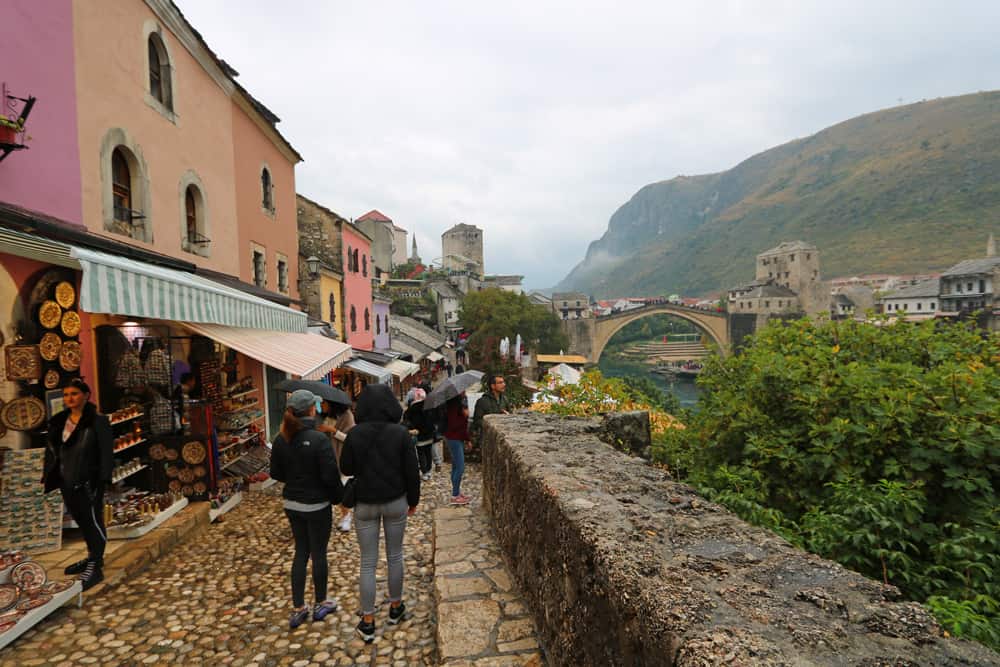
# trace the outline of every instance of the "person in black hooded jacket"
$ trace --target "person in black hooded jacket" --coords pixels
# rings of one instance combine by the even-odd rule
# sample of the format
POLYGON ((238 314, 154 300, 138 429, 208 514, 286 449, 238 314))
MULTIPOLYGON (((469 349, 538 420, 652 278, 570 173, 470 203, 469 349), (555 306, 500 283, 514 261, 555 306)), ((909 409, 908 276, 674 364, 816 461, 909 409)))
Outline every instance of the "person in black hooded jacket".
POLYGON ((90 400, 90 388, 81 378, 73 378, 63 390, 64 410, 53 416, 48 425, 43 482, 46 493, 59 487, 67 508, 83 534, 88 550, 87 558, 66 567, 64 571, 67 575, 79 574, 85 591, 103 580, 103 559, 107 540, 105 531, 103 498, 106 488, 111 482, 113 467, 113 437, 108 417, 98 413, 97 408, 90 400))
POLYGON ((356 413, 357 424, 348 435, 341 454, 341 467, 345 475, 355 476, 355 527, 361 551, 359 586, 363 618, 357 627, 358 634, 367 642, 372 642, 375 634, 375 572, 378 555, 379 534, 383 524, 386 536, 386 556, 388 568, 390 608, 388 622, 392 626, 403 620, 405 608, 402 598, 404 572, 402 547, 407 517, 413 515, 419 502, 420 490, 420 476, 415 449, 408 430, 399 423, 402 415, 402 407, 388 386, 378 384, 365 387, 358 399, 356 413))
POLYGON ((295 544, 295 550, 291 570, 293 606, 289 624, 293 630, 308 618, 309 609, 305 604, 306 563, 311 559, 315 598, 312 616, 317 622, 338 608, 338 600, 327 598, 328 578, 327 550, 332 528, 332 505, 341 502, 343 490, 334 450, 328 436, 316 429, 316 396, 307 390, 297 390, 288 398, 280 433, 273 440, 270 474, 273 478, 284 483, 283 495, 285 512, 291 526, 295 544))

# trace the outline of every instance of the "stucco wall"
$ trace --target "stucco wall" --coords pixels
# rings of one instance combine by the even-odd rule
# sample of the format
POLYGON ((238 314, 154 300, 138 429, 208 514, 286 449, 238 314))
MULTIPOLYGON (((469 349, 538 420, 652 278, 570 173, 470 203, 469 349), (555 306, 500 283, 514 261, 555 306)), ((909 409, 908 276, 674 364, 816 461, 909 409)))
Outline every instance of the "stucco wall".
POLYGON ((374 317, 379 319, 378 325, 373 322, 374 336, 374 348, 382 350, 390 348, 390 338, 389 327, 385 323, 389 315, 390 308, 389 304, 380 302, 374 302, 373 307, 374 317))
POLYGON ((184 46, 142 1, 134 0, 91 0, 73 3, 80 166, 83 198, 83 221, 90 230, 234 275, 238 272, 237 224, 233 170, 232 111, 228 93, 208 74, 184 46), (104 230, 110 191, 110 143, 124 138, 144 164, 149 197, 134 196, 133 208, 141 209, 152 232, 152 243, 146 243, 104 230), (206 234, 211 240, 207 258, 183 251, 183 181, 192 172, 202 184, 208 218, 206 234), (160 112, 150 101, 147 56, 147 34, 157 29, 168 52, 172 69, 173 117, 160 112), (102 162, 102 145, 108 157, 102 162))
POLYGON ((0 81, 11 95, 23 98, 33 96, 38 99, 26 123, 29 149, 13 152, 0 165, 0 200, 54 216, 81 225, 81 179, 77 138, 76 89, 74 66, 73 5, 72 0, 6 0, 3 4, 3 16, 0 20, 0 81))
POLYGON ((371 350, 374 345, 374 327, 372 326, 366 331, 364 327, 364 313, 366 309, 371 312, 373 307, 371 278, 374 270, 370 263, 370 242, 355 230, 351 225, 342 223, 342 237, 344 276, 344 318, 345 342, 358 349, 371 350), (355 271, 348 271, 347 250, 358 249, 359 265, 362 256, 369 255, 368 277, 364 276, 360 267, 355 271), (352 306, 356 309, 356 330, 351 330, 350 310, 352 306))

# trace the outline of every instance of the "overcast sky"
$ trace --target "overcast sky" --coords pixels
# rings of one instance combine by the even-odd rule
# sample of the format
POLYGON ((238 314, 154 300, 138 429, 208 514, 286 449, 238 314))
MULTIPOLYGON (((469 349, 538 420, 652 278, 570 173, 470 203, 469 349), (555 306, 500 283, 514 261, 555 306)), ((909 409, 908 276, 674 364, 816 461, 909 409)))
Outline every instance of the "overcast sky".
POLYGON ((1000 2, 888 0, 805 2, 670 0, 587 2, 456 1, 174 0, 217 53, 240 72, 240 81, 282 119, 279 128, 306 160, 296 168, 297 190, 349 218, 377 208, 416 236, 423 260, 440 258, 440 233, 460 221, 484 228, 486 272, 523 274, 528 288, 549 287, 560 279, 583 257, 588 243, 603 234, 611 214, 643 185, 677 176, 725 170, 755 153, 865 112, 922 99, 1000 88, 1000 2))

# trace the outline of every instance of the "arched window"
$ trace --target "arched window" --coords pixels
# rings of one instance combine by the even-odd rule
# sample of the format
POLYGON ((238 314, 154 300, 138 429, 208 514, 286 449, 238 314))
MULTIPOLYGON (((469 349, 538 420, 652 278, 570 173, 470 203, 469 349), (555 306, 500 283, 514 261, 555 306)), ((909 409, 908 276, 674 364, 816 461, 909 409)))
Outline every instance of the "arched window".
POLYGON ((270 172, 268 168, 264 167, 261 172, 262 203, 262 207, 268 211, 273 212, 274 210, 273 197, 273 186, 270 172))
POLYGON ((381 335, 381 321, 378 315, 376 313, 375 320, 375 331, 376 335, 381 335))
POLYGON ((362 257, 362 276, 367 277, 368 262, 367 261, 367 255, 363 256, 362 257))
POLYGON ((353 251, 351 247, 352 246, 348 246, 347 253, 347 272, 353 272, 353 251))
POLYGON ((131 226, 132 202, 131 171, 126 157, 122 149, 116 147, 112 154, 112 186, 114 206, 114 220, 129 226, 129 231, 131 226))
POLYGON ((329 322, 332 324, 336 322, 336 312, 337 308, 335 295, 332 292, 329 296, 329 322))
POLYGON ((154 32, 150 34, 147 41, 148 51, 149 77, 149 88, 151 96, 161 103, 167 109, 172 111, 171 69, 167 52, 160 35, 154 32))
POLYGON ((196 240, 198 235, 197 214, 197 209, 194 186, 187 186, 185 194, 185 224, 186 238, 189 243, 196 240))
POLYGON ((365 331, 370 331, 371 328, 370 323, 370 316, 369 309, 365 307, 364 314, 364 327, 365 331))
POLYGON ((357 331, 357 319, 356 308, 352 305, 350 309, 350 330, 353 332, 357 331))
POLYGON ((359 263, 359 251, 355 248, 353 252, 353 271, 358 273, 360 264, 359 263))

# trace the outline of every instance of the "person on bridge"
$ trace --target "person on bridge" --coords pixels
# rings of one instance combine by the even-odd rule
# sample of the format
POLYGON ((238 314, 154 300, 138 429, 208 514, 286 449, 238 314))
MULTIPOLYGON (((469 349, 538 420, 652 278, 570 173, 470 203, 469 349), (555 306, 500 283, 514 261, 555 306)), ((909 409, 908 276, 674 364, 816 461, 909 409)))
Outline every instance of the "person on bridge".
POLYGON ((450 503, 454 505, 466 505, 472 500, 461 492, 461 484, 464 473, 464 452, 471 450, 471 441, 469 431, 469 413, 465 391, 448 400, 445 405, 445 420, 444 437, 450 452, 452 468, 451 472, 452 492, 450 503))
POLYGON ((476 402, 472 426, 472 433, 473 439, 481 454, 483 418, 490 414, 509 414, 509 403, 505 395, 506 383, 505 378, 498 374, 488 375, 488 391, 476 402))

